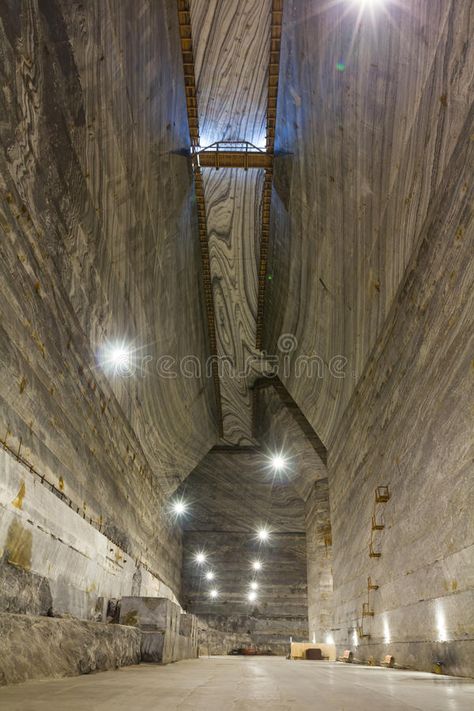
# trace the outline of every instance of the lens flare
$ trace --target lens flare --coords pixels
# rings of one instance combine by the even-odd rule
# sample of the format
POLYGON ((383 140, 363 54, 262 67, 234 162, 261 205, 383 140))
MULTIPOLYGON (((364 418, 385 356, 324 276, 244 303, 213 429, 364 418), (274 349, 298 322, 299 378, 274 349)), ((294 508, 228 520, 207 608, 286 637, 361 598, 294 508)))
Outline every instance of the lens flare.
POLYGON ((187 508, 188 508, 186 503, 182 500, 178 500, 172 503, 172 511, 178 516, 180 516, 187 512, 187 508))

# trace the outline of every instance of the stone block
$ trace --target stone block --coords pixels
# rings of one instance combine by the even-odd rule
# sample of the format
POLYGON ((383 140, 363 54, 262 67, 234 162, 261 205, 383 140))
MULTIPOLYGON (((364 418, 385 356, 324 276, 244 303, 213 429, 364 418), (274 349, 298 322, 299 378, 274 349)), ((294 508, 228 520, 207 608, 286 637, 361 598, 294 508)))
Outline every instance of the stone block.
POLYGON ((160 631, 164 632, 173 631, 177 634, 179 630, 180 611, 180 607, 167 598, 149 597, 140 597, 122 597, 120 609, 120 623, 126 625, 134 626, 146 631, 160 631))
POLYGON ((114 669, 127 665, 140 663, 140 631, 129 627, 76 620, 11 614, 0 614, 0 685, 17 683, 30 679, 70 676, 104 670, 114 669))
MULTIPOLYGON (((162 633, 163 639, 161 658, 161 663, 169 663, 178 659, 178 649, 177 640, 179 633, 181 610, 179 606, 166 598, 142 597, 123 597, 121 601, 120 616, 120 623, 140 628, 144 632, 162 633)), ((151 637, 145 644, 153 644, 151 637)))
POLYGON ((198 656, 198 626, 196 616, 191 614, 181 614, 179 634, 180 654, 180 658, 184 659, 189 658, 194 658, 198 656))
POLYGON ((141 659, 143 662, 154 663, 166 663, 173 660, 163 658, 164 645, 165 637, 165 633, 161 632, 153 632, 143 631, 141 639, 141 659))

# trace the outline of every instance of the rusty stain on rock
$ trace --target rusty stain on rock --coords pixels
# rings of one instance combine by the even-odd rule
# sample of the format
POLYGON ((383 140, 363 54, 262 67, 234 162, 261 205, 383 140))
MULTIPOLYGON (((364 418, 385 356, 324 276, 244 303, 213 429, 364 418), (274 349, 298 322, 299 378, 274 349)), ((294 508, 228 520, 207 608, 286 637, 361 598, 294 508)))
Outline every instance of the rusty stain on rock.
POLYGON ((18 509, 22 509, 23 505, 23 501, 26 493, 26 486, 24 481, 22 481, 17 495, 13 501, 12 500, 12 505, 18 509))
POLYGON ((32 532, 24 527, 20 521, 16 520, 10 524, 7 534, 6 547, 8 562, 29 571, 31 567, 32 549, 32 532))

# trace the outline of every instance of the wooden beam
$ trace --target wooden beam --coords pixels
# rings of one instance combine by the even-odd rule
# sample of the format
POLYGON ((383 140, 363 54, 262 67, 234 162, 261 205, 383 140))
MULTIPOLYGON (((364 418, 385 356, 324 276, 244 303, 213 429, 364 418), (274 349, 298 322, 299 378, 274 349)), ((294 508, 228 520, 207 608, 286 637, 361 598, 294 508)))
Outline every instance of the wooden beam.
MULTIPOLYGON (((193 167, 198 220, 198 229, 203 283, 210 353, 212 360, 212 373, 215 392, 219 432, 219 436, 223 438, 223 421, 217 357, 217 344, 214 307, 211 276, 206 211, 202 175, 199 165, 194 162, 193 167)), ((191 27, 190 6, 189 0, 177 0, 179 28, 180 35, 189 129, 192 150, 196 149, 200 143, 194 62, 191 27)))
POLYGON ((253 152, 247 151, 225 151, 221 150, 215 151, 207 150, 203 150, 196 157, 201 167, 212 167, 216 169, 227 167, 234 167, 247 169, 270 168, 272 164, 272 156, 267 153, 258 151, 253 152))
POLYGON ((264 308, 268 261, 270 210, 273 179, 273 164, 275 125, 276 121, 280 58, 281 34, 283 7, 283 0, 273 0, 272 4, 271 31, 271 40, 268 75, 267 98, 266 151, 271 157, 271 163, 266 169, 262 197, 262 214, 258 276, 257 320, 256 325, 256 349, 262 350, 263 342, 264 308))

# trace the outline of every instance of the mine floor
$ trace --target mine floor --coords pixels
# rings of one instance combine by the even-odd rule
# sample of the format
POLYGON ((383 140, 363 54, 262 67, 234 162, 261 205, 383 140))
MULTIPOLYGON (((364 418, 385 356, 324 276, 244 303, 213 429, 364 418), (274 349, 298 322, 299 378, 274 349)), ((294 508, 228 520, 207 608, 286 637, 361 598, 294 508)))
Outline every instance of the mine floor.
POLYGON ((472 711, 474 707, 474 680, 434 675, 426 673, 347 665, 326 662, 290 661, 283 658, 263 658, 213 657, 185 661, 163 667, 144 664, 119 670, 65 679, 33 681, 0 689, 0 709, 7 711, 171 711, 217 711, 269 709, 273 711, 305 710, 318 711, 472 711))

